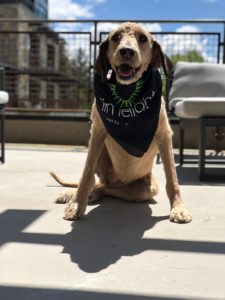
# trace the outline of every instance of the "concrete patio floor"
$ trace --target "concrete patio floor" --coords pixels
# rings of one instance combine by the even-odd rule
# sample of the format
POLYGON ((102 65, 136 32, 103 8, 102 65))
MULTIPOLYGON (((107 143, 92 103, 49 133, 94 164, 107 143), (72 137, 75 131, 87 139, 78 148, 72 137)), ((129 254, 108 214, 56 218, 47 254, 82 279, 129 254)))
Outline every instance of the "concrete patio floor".
POLYGON ((221 183, 198 182, 196 166, 188 165, 178 171, 182 192, 186 205, 193 215, 193 220, 191 224, 180 225, 168 222, 169 204, 165 191, 165 182, 162 164, 155 165, 155 172, 161 187, 160 193, 152 203, 135 204, 116 199, 105 198, 98 204, 88 207, 86 217, 78 222, 70 222, 63 220, 64 205, 54 204, 54 198, 64 189, 58 186, 48 174, 50 170, 54 171, 66 180, 76 181, 80 178, 87 152, 86 148, 73 146, 17 145, 7 144, 6 149, 6 163, 0 166, 0 238, 1 242, 0 257, 0 300, 41 300, 104 299, 108 300, 149 299, 163 300, 176 299, 225 299, 225 184, 221 183))

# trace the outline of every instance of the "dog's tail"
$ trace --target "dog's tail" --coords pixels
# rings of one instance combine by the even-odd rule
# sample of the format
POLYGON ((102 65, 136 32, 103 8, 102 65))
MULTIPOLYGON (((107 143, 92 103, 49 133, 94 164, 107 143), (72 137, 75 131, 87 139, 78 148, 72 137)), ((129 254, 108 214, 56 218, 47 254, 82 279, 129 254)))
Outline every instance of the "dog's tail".
POLYGON ((78 187, 78 183, 71 183, 65 182, 58 177, 55 173, 51 172, 48 173, 62 186, 67 187, 76 188, 78 187))

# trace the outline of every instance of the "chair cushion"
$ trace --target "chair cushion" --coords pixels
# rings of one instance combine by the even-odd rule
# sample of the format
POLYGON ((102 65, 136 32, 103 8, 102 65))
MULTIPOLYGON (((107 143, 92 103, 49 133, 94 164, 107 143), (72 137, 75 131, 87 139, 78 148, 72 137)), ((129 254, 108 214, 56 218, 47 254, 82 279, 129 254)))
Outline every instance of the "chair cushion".
POLYGON ((181 98, 174 98, 170 103, 170 108, 174 110, 174 112, 178 117, 183 118, 197 118, 209 116, 221 116, 225 117, 225 97, 197 97, 183 98, 179 97, 181 98))
POLYGON ((8 103, 9 97, 8 93, 3 91, 0 91, 0 105, 3 104, 4 104, 8 103))
POLYGON ((225 65, 219 64, 203 63, 177 62, 175 66, 174 78, 172 84, 169 96, 169 100, 180 97, 210 97, 214 98, 219 97, 225 97, 225 86, 224 82, 225 74, 225 65))
POLYGON ((218 64, 202 63, 178 62, 175 67, 174 78, 169 96, 169 105, 174 111, 177 116, 183 118, 197 118, 205 116, 225 116, 225 85, 224 81, 225 75, 225 65, 218 64))

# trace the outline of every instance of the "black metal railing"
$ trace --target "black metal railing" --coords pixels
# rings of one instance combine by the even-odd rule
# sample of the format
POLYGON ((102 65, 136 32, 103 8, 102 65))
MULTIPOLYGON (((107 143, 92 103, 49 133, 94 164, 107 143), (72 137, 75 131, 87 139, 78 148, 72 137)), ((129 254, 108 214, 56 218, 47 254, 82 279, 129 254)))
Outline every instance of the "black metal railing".
MULTIPOLYGON (((93 96, 92 85, 93 66, 98 53, 98 47, 101 41, 105 39, 111 29, 124 20, 106 20, 102 21, 92 20, 72 21, 54 20, 0 20, 0 68, 4 68, 5 72, 4 88, 9 92, 10 97, 9 106, 13 107, 63 109, 83 109, 90 108, 93 96)), ((145 26, 161 44, 163 49, 174 62, 179 60, 196 61, 216 63, 225 63, 225 49, 224 45, 225 25, 225 20, 212 21, 190 20, 135 20, 145 26), (173 25, 182 26, 182 30, 170 30, 173 25)))

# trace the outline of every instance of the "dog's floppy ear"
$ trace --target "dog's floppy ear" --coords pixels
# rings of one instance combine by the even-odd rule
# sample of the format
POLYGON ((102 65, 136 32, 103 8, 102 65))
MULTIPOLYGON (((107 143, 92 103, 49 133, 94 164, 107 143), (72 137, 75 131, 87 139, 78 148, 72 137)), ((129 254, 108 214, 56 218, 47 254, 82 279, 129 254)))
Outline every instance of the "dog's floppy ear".
POLYGON ((99 54, 95 62, 94 67, 95 72, 101 75, 103 80, 105 80, 107 75, 107 73, 110 67, 109 61, 107 57, 107 51, 109 44, 109 38, 108 38, 100 44, 99 49, 99 54))
POLYGON ((169 79, 171 79, 173 78, 173 74, 174 68, 172 63, 168 57, 163 51, 159 43, 154 40, 153 42, 152 53, 152 57, 151 64, 153 69, 155 70, 162 66, 164 71, 165 76, 169 79))

